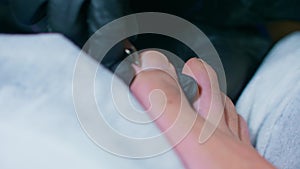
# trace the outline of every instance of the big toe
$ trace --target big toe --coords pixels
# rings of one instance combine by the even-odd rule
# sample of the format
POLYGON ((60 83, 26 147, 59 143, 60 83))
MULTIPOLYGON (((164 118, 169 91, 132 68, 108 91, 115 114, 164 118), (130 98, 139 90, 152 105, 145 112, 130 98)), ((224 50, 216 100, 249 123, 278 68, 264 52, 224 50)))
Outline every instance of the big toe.
POLYGON ((175 70, 172 64, 170 64, 166 57, 162 54, 158 52, 154 51, 148 51, 142 53, 140 57, 141 63, 140 67, 135 66, 137 73, 130 87, 133 94, 146 110, 155 121, 159 128, 164 131, 176 123, 179 124, 185 122, 180 122, 179 117, 182 112, 191 112, 194 117, 195 115, 193 110, 190 106, 182 90, 179 85, 175 70))

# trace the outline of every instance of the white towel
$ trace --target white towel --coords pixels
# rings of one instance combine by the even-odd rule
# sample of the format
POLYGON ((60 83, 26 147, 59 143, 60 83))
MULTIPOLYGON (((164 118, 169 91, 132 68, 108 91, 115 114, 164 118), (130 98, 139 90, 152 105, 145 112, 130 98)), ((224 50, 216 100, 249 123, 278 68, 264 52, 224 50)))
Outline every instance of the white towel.
POLYGON ((263 62, 263 63, 243 92, 237 103, 237 110, 246 120, 249 126, 252 144, 255 146, 259 153, 277 167, 283 169, 300 169, 300 109, 300 32, 296 32, 286 37, 276 44, 263 62))
MULTIPOLYGON (((101 149, 89 139, 80 126, 74 108, 72 97, 72 81, 75 62, 80 51, 81 50, 61 35, 53 34, 45 34, 41 35, 0 35, 0 169, 54 169, 64 169, 68 168, 77 169, 81 169, 85 168, 90 169, 119 169, 162 168, 166 169, 183 168, 182 164, 173 150, 158 156, 152 158, 142 159, 136 159, 124 158, 113 155, 101 149)), ((99 85, 96 95, 98 102, 105 106, 103 107, 107 119, 113 127, 126 135, 133 135, 143 137, 149 135, 161 133, 154 124, 146 125, 135 125, 130 123, 119 115, 112 107, 113 101, 107 95, 110 88, 109 84, 106 85, 106 79, 111 78, 112 74, 100 65, 96 79, 99 85)), ((126 86, 119 81, 120 88, 118 89, 119 95, 125 94, 122 89, 126 86)), ((135 147, 130 147, 121 143, 121 147, 143 152, 135 147)), ((93 66, 97 63, 90 59, 86 64, 93 66)))

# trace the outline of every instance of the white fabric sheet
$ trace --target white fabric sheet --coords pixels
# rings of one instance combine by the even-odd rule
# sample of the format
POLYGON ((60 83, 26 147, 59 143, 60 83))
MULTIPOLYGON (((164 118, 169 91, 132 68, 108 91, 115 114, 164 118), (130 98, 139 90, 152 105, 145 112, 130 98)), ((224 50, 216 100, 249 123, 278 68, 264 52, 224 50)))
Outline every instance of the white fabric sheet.
MULTIPOLYGON (((75 62, 81 50, 61 35, 53 34, 42 34, 40 35, 0 35, 0 169, 45 169, 49 168, 64 169, 68 168, 77 169, 119 169, 162 168, 166 169, 183 168, 182 164, 173 150, 158 156, 146 159, 136 159, 124 158, 113 155, 101 149, 89 139, 80 126, 74 108, 72 97, 72 80, 75 62)), ((142 137, 160 133, 155 124, 143 125, 144 126, 132 124, 120 116, 112 107, 113 101, 108 97, 110 85, 106 83, 106 79, 111 78, 112 74, 104 68, 100 66, 97 74, 96 81, 99 86, 96 95, 98 102, 104 105, 105 118, 111 124, 113 128, 127 135, 142 137)), ((126 86, 119 81, 120 87, 118 91, 121 95, 126 93, 121 89, 126 86)), ((95 66, 96 62, 88 58, 85 64, 95 66)), ((121 147, 131 150, 140 151, 135 147, 130 147, 122 144, 121 147)))

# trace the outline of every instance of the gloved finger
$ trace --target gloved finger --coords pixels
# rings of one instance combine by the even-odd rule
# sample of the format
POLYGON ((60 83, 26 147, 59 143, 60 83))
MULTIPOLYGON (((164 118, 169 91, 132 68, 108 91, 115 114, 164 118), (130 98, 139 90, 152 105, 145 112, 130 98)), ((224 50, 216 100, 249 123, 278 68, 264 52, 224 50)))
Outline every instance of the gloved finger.
POLYGON ((191 77, 181 73, 176 74, 178 75, 178 80, 181 87, 190 104, 192 105, 196 98, 198 94, 198 85, 196 81, 191 77))

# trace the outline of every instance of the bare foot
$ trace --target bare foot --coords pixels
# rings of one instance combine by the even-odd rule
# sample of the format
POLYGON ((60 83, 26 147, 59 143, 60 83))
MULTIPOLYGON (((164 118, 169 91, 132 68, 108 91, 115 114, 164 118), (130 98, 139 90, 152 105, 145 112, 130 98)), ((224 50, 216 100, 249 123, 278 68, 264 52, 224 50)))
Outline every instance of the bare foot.
POLYGON ((185 66, 183 72, 196 80, 199 86, 199 94, 192 107, 184 95, 178 83, 177 77, 174 68, 163 54, 155 51, 148 51, 141 54, 141 67, 135 66, 137 74, 131 86, 132 92, 147 111, 153 118, 160 129, 165 132, 166 136, 172 145, 176 144, 175 148, 180 158, 187 168, 206 168, 213 169, 226 168, 230 169, 235 168, 273 168, 267 161, 260 156, 250 144, 247 126, 244 120, 237 114, 234 106, 230 99, 221 92, 218 85, 217 76, 213 69, 204 62, 194 58, 189 60, 185 66), (215 126, 215 129, 203 144, 199 144, 199 135, 207 127, 208 131, 215 126), (184 136, 180 143, 177 142, 180 136, 184 136), (189 126, 193 126, 188 130, 189 126))

